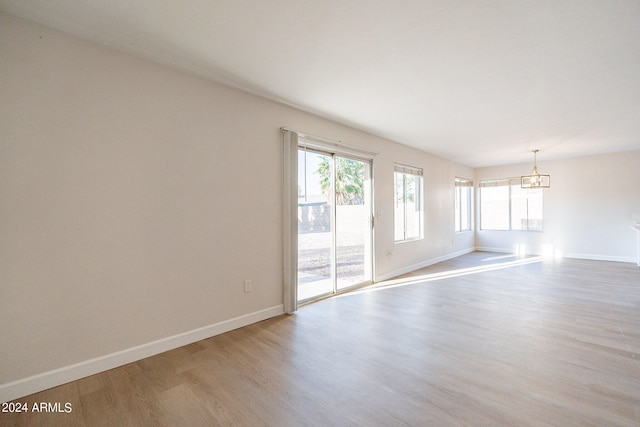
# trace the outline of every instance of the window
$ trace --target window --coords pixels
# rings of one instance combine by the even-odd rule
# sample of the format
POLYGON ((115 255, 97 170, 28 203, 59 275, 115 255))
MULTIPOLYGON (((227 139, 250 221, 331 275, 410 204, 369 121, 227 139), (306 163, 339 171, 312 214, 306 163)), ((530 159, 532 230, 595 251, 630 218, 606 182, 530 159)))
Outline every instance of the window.
POLYGON ((543 202, 542 189, 520 189, 520 179, 506 179, 481 181, 479 185, 480 189, 480 229, 485 230, 522 230, 543 231, 543 202))
POLYGON ((519 185, 511 185, 511 230, 530 230, 543 231, 543 221, 542 188, 532 189, 522 189, 519 185))
POLYGON ((473 181, 462 178, 455 178, 455 231, 458 232, 471 230, 471 197, 473 185, 473 181))
POLYGON ((510 230, 509 195, 509 180, 497 180, 495 181, 481 181, 479 185, 480 189, 480 228, 483 230, 510 230))
POLYGON ((394 175, 395 200, 394 207, 394 241, 399 242, 419 239, 423 238, 423 205, 422 201, 423 195, 423 174, 421 169, 396 164, 394 175))

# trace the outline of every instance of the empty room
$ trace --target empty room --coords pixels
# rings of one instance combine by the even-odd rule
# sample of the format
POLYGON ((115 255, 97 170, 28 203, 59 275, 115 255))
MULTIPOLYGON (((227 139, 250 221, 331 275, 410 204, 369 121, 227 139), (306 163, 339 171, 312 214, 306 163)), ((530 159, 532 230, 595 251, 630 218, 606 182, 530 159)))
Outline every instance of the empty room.
POLYGON ((227 425, 250 426, 370 426, 477 425, 640 426, 640 4, 637 0, 435 1, 0 0, 0 426, 227 425))

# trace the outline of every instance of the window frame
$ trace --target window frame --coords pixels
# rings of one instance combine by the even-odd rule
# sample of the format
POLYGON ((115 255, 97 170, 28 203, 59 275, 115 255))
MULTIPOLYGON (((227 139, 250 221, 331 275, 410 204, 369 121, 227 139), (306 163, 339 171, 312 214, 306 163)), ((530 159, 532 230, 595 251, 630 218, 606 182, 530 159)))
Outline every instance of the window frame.
POLYGON ((523 189, 527 194, 526 200, 527 204, 526 228, 513 228, 514 201, 512 188, 516 187, 520 188, 520 178, 505 178, 500 179, 481 180, 478 185, 479 199, 479 222, 480 220, 479 229, 482 231, 514 231, 537 232, 544 232, 544 201, 543 194, 541 189, 523 189), (508 226, 505 228, 485 228, 483 218, 483 189, 489 187, 507 187, 507 197, 508 213, 507 222, 508 226), (529 218, 529 201, 531 192, 539 193, 540 205, 540 211, 541 215, 539 228, 533 228, 529 226, 530 222, 537 220, 529 218))
POLYGON ((467 178, 455 177, 454 180, 454 232, 459 233, 473 231, 473 195, 473 181, 467 178), (462 189, 466 189, 466 216, 467 220, 465 225, 463 228, 463 219, 464 217, 462 213, 463 206, 462 202, 463 196, 462 189))
POLYGON ((395 163, 394 166, 394 243, 401 243, 422 240, 424 239, 424 188, 423 169, 395 163), (418 214, 417 227, 418 225, 418 231, 417 235, 407 236, 408 221, 407 196, 408 195, 407 176, 411 176, 415 178, 414 200, 414 208, 418 214), (402 222, 402 238, 398 240, 398 235, 397 231, 399 218, 398 213, 398 190, 397 177, 402 175, 402 194, 403 214, 401 218, 402 222))

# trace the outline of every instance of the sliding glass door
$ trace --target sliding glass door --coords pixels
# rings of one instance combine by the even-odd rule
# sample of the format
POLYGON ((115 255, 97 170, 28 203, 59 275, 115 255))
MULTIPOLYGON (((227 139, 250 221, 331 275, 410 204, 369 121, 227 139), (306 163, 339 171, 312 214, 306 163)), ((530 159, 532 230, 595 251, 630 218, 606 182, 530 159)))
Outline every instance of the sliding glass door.
POLYGON ((298 301, 306 301, 335 293, 348 288, 370 282, 372 276, 371 171, 371 162, 324 152, 300 148, 298 154, 298 301))

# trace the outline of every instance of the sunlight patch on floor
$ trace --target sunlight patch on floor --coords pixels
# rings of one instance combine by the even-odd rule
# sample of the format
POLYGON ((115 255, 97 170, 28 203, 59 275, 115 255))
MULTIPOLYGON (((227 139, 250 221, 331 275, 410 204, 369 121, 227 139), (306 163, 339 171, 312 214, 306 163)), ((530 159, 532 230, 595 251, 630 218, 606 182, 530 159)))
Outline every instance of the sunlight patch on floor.
MULTIPOLYGON (((368 286, 358 291, 354 291, 347 294, 337 296, 337 297, 357 294, 371 292, 381 290, 413 285, 439 280, 497 270, 535 263, 541 262, 547 259, 553 258, 553 256, 533 256, 512 261, 498 263, 473 267, 464 268, 447 271, 414 276, 397 279, 391 279, 368 286)), ((510 255, 505 257, 512 257, 518 255, 510 255)))

